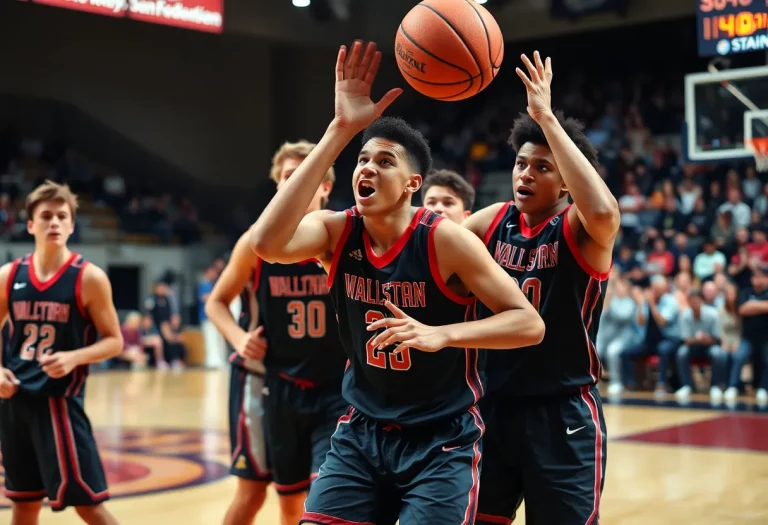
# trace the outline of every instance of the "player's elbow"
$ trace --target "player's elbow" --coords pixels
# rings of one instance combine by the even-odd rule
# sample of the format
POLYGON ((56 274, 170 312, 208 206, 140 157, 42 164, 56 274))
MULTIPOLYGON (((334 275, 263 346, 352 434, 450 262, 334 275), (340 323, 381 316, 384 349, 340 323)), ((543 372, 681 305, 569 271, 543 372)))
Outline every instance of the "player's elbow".
POLYGON ((121 354, 124 347, 124 341, 123 337, 121 333, 117 333, 111 337, 111 343, 109 349, 109 355, 106 357, 109 359, 117 356, 121 354))
POLYGON ((540 344, 543 340, 545 335, 546 329, 544 321, 536 311, 532 310, 531 314, 524 324, 525 328, 525 334, 529 341, 526 346, 531 346, 540 344))

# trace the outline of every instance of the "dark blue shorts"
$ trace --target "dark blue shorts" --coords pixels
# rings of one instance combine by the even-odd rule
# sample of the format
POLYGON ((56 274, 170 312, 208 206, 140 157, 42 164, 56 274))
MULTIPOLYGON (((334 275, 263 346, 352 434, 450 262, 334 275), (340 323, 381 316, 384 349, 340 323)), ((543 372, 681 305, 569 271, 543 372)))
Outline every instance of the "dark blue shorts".
POLYGON ((270 481, 271 477, 263 428, 264 409, 263 402, 264 378, 239 366, 232 366, 230 378, 229 407, 229 421, 231 452, 231 465, 230 472, 237 477, 253 481, 270 481))
POLYGON ((396 425, 380 423, 363 415, 353 408, 339 420, 338 427, 331 440, 331 448, 307 499, 301 523, 337 525, 392 525, 399 519, 401 525, 439 524, 444 525, 470 525, 475 522, 481 458, 481 440, 484 428, 478 409, 473 407, 466 413, 446 421, 422 426, 402 428, 396 425))
POLYGON ((579 524, 593 525, 598 523, 600 502, 606 465, 606 429, 603 417, 601 398, 596 387, 586 387, 576 394, 539 399, 500 399, 493 397, 483 398, 481 409, 487 428, 484 440, 483 465, 477 525, 511 524, 521 501, 525 499, 526 525, 579 524))
POLYGON ((60 398, 36 396, 19 392, 9 399, 0 400, 0 446, 5 474, 5 495, 12 501, 38 501, 47 497, 52 510, 59 511, 71 506, 90 506, 99 504, 110 498, 102 464, 89 420, 83 408, 83 400, 78 398, 60 398))
POLYGON ((349 404, 341 397, 341 383, 331 386, 305 387, 285 379, 268 377, 266 382, 267 388, 263 399, 265 415, 264 428, 272 477, 276 489, 279 494, 293 494, 309 490, 311 479, 316 476, 330 449, 331 436, 335 431, 339 418, 344 415, 349 408, 349 404))

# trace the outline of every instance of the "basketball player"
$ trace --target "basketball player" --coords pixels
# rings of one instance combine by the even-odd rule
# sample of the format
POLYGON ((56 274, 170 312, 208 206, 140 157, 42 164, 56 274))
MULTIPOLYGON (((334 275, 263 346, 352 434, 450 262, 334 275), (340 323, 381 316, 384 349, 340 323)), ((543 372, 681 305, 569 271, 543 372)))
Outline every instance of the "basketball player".
POLYGON ((618 204, 597 172, 597 153, 577 121, 554 114, 550 104, 551 59, 543 63, 537 51, 533 63, 523 55, 528 74, 516 69, 527 89, 528 115, 516 121, 509 141, 517 154, 513 176, 515 202, 495 204, 474 214, 463 224, 482 239, 500 267, 516 279, 548 327, 542 343, 514 352, 490 353, 488 367, 489 394, 481 406, 488 427, 477 524, 510 523, 524 496, 527 525, 597 523, 606 462, 606 432, 597 385, 601 368, 594 346, 619 218, 618 204))
POLYGON ((542 339, 543 323, 512 280, 496 264, 470 232, 428 210, 411 208, 411 196, 420 189, 423 173, 429 173, 431 154, 423 136, 400 119, 377 119, 401 92, 393 89, 376 105, 369 96, 382 54, 357 41, 347 61, 347 48, 342 46, 337 59, 335 117, 320 142, 277 193, 251 230, 251 243, 260 258, 286 264, 317 257, 327 270, 331 295, 339 320, 339 331, 349 362, 344 376, 343 395, 352 406, 340 420, 330 450, 308 497, 302 523, 326 524, 345 523, 393 524, 399 516, 401 525, 473 523, 475 512, 483 425, 475 405, 482 395, 481 365, 476 348, 509 348, 534 344, 542 339), (340 214, 329 211, 303 214, 328 169, 350 140, 364 128, 363 145, 352 180, 357 206, 340 214), (470 321, 476 307, 472 292, 499 314, 480 321, 470 321))
MULTIPOLYGON (((213 290, 206 307, 209 317, 234 347, 230 399, 230 422, 233 451, 232 473, 239 478, 239 488, 224 524, 250 524, 263 501, 269 475, 266 458, 279 496, 283 525, 298 525, 311 478, 315 477, 330 447, 330 437, 348 405, 341 396, 341 382, 346 359, 339 340, 337 323, 328 292, 325 269, 316 261, 308 260, 289 265, 273 264, 260 260, 249 247, 247 232, 237 242, 229 262, 213 290), (228 306, 239 292, 244 306, 239 325, 233 319, 228 306)), ((280 189, 315 145, 305 141, 284 144, 273 157, 271 177, 280 189)), ((329 168, 306 210, 314 213, 325 206, 335 178, 333 169, 329 168)))
POLYGON ((37 525, 43 498, 47 497, 53 511, 60 511, 72 505, 86 524, 118 524, 103 504, 109 497, 105 476, 89 420, 84 410, 84 390, 89 365, 120 355, 123 343, 109 280, 103 271, 67 248, 67 240, 73 231, 77 200, 67 186, 47 181, 27 196, 28 231, 35 239, 35 252, 0 268, 0 326, 10 316, 10 338, 0 379, 0 443, 5 471, 5 494, 12 502, 12 524, 17 525, 37 525), (102 337, 95 343, 97 333, 102 337))
POLYGON ((430 173, 425 179, 422 186, 422 198, 424 207, 457 223, 461 224, 471 213, 475 197, 475 190, 469 182, 456 172, 448 170, 438 170, 430 173))

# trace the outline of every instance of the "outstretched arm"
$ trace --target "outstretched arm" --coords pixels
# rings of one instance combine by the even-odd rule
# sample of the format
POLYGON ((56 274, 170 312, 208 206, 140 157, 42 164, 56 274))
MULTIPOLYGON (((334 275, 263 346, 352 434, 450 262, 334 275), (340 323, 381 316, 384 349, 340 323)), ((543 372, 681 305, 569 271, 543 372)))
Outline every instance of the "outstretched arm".
POLYGON ((365 50, 362 42, 358 41, 353 44, 348 61, 346 47, 342 46, 337 57, 336 70, 336 83, 335 116, 319 143, 280 189, 251 229, 250 242, 253 249, 258 256, 270 262, 291 263, 315 257, 326 261, 333 247, 330 239, 334 237, 328 228, 329 224, 344 224, 344 215, 322 212, 304 215, 325 175, 338 156, 357 133, 361 131, 380 115, 398 96, 402 90, 391 90, 376 105, 370 98, 371 88, 381 61, 381 52, 377 51, 374 43, 369 43, 365 50))
POLYGON ((537 50, 534 54, 535 65, 523 54, 522 59, 528 72, 528 76, 519 68, 515 69, 526 87, 528 98, 528 113, 542 128, 561 175, 574 202, 574 211, 589 237, 595 243, 601 247, 611 251, 620 223, 618 203, 596 170, 565 132, 552 111, 550 86, 553 75, 551 61, 548 56, 543 63, 537 50))

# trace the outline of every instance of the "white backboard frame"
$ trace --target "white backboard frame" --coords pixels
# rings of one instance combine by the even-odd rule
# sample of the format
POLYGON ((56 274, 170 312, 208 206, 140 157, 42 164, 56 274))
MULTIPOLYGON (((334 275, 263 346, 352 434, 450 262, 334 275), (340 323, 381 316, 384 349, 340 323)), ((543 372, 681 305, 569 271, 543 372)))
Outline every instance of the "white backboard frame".
MULTIPOLYGON (((753 154, 748 147, 709 151, 699 151, 696 146, 696 136, 695 87, 702 84, 728 82, 761 77, 768 77, 768 66, 756 66, 758 67, 743 68, 720 71, 715 73, 706 72, 689 74, 685 76, 685 113, 687 137, 687 156, 690 161, 697 162, 752 158, 753 154)), ((749 131, 751 139, 751 127, 745 125, 745 140, 749 131)), ((745 123, 748 122, 746 112, 756 113, 745 106, 745 123)), ((759 110, 758 113, 764 111, 768 114, 768 110, 759 110)))

